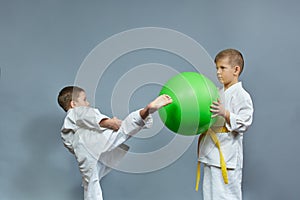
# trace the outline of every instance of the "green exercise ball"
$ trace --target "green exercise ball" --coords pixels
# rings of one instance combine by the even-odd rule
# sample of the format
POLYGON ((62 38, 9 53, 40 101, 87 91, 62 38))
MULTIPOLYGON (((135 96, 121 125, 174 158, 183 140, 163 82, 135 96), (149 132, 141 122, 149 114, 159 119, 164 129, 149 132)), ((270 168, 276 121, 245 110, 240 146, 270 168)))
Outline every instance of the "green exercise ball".
POLYGON ((202 133, 208 130, 215 122, 217 118, 212 118, 212 114, 210 111, 210 107, 213 101, 217 101, 219 97, 218 89, 217 88, 212 81, 203 75, 195 72, 183 72, 171 78, 161 89, 160 94, 167 94, 173 99, 172 103, 164 107, 159 110, 159 115, 161 119, 168 129, 176 133, 183 135, 197 135, 202 133))

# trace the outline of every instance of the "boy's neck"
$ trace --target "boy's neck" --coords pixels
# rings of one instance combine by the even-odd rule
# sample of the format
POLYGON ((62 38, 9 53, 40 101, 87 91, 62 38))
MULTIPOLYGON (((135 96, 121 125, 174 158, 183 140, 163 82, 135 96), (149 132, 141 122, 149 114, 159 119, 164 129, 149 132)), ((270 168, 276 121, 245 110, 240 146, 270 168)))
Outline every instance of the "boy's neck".
POLYGON ((222 86, 224 86, 224 90, 226 90, 232 86, 233 85, 239 82, 238 78, 237 80, 235 80, 225 85, 222 86))

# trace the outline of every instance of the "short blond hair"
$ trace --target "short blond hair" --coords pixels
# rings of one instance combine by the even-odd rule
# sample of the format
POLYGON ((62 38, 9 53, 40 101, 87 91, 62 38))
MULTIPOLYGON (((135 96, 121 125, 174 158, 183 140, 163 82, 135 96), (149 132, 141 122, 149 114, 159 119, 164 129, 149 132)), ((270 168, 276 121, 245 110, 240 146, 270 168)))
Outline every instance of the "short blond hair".
POLYGON ((220 51, 216 56, 214 61, 216 64, 219 60, 227 58, 229 59, 229 63, 232 67, 236 66, 240 66, 241 69, 240 74, 242 73, 244 66, 244 60, 243 56, 240 51, 239 51, 235 49, 227 49, 220 51))
POLYGON ((68 86, 66 87, 65 87, 59 92, 57 100, 58 100, 58 103, 63 110, 67 112, 71 107, 71 101, 78 98, 80 93, 80 92, 84 92, 84 89, 81 88, 76 86, 68 86))

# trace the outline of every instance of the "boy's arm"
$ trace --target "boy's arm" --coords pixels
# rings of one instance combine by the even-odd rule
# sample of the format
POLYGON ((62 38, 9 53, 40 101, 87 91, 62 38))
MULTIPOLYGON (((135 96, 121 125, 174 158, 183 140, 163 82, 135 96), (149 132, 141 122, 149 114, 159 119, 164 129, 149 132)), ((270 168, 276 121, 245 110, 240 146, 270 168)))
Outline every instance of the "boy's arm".
POLYGON ((111 129, 115 131, 116 131, 120 128, 122 121, 115 117, 113 118, 106 118, 102 119, 99 123, 100 127, 111 129))
POLYGON ((250 97, 242 100, 242 101, 235 105, 235 107, 236 113, 232 113, 225 109, 222 103, 218 100, 217 102, 213 102, 213 103, 210 110, 213 114, 212 117, 221 116, 225 119, 226 122, 229 127, 226 127, 229 129, 230 126, 230 131, 241 132, 245 132, 251 124, 252 123, 253 107, 252 101, 250 97))
POLYGON ((253 106, 252 101, 250 98, 246 98, 242 101, 235 105, 235 112, 230 113, 230 127, 231 131, 240 132, 244 132, 249 128, 252 123, 253 115, 253 106))
POLYGON ((116 121, 115 119, 111 119, 105 115, 104 115, 97 109, 89 107, 77 107, 72 109, 73 117, 74 124, 79 127, 83 128, 100 130, 102 131, 108 128, 110 129, 115 128, 112 130, 116 129, 116 124, 115 126, 116 121))

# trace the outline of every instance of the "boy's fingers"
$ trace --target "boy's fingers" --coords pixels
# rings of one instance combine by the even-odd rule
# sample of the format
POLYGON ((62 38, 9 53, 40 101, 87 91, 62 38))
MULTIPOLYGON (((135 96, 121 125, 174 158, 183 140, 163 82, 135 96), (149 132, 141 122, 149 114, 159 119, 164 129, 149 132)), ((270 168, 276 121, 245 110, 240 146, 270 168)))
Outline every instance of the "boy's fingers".
POLYGON ((210 108, 215 110, 219 110, 219 106, 217 105, 211 105, 210 108))
POLYGON ((212 117, 213 118, 218 116, 218 114, 213 114, 212 117))
POLYGON ((210 108, 216 108, 218 106, 212 105, 211 104, 210 108))
POLYGON ((220 102, 215 101, 211 103, 213 104, 212 105, 218 106, 219 104, 220 106, 220 102))
POLYGON ((214 113, 214 115, 219 113, 219 111, 220 110, 210 109, 210 113, 211 111, 213 115, 214 113))

